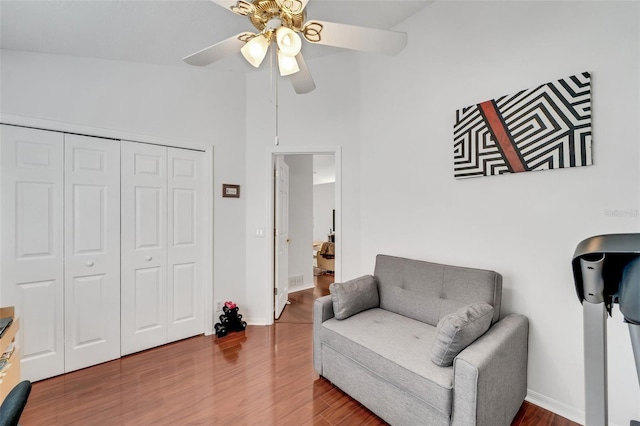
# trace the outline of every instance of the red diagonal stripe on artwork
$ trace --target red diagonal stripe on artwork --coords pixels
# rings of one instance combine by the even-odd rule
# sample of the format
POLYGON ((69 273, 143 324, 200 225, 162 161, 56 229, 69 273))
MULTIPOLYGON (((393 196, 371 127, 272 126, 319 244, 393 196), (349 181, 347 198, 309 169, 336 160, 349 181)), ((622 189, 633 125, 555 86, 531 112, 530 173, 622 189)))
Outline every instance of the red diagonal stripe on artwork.
POLYGON ((513 172, 522 172, 527 170, 527 169, 516 149, 515 143, 511 137, 497 110, 495 103, 492 101, 487 101, 480 104, 479 105, 488 126, 500 148, 506 161, 513 172))

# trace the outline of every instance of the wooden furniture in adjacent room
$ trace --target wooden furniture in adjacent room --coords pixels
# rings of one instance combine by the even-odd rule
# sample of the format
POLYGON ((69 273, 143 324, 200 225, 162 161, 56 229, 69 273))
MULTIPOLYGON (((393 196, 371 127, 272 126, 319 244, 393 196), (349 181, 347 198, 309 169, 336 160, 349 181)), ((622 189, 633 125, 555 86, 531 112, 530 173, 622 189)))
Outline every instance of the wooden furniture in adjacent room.
POLYGON ((323 242, 316 256, 317 264, 318 268, 325 272, 333 273, 335 270, 335 243, 331 242, 323 242))
POLYGON ((13 322, 9 325, 0 339, 0 350, 1 354, 12 351, 5 364, 0 371, 0 403, 4 400, 13 387, 17 385, 20 380, 20 359, 18 350, 16 346, 16 334, 19 328, 19 319, 15 317, 14 307, 5 307, 0 309, 0 318, 13 317, 13 322))

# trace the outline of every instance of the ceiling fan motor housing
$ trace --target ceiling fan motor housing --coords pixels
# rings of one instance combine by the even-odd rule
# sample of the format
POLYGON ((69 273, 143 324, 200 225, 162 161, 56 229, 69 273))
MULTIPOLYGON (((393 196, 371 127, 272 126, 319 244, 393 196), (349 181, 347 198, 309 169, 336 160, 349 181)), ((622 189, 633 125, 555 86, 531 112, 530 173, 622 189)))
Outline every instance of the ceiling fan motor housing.
POLYGON ((305 10, 297 6, 298 2, 295 0, 284 0, 280 2, 273 0, 255 0, 253 3, 254 9, 253 13, 249 14, 249 18, 253 25, 258 31, 273 30, 277 28, 270 28, 269 23, 273 20, 279 20, 283 26, 298 32, 302 31, 306 17, 305 10))

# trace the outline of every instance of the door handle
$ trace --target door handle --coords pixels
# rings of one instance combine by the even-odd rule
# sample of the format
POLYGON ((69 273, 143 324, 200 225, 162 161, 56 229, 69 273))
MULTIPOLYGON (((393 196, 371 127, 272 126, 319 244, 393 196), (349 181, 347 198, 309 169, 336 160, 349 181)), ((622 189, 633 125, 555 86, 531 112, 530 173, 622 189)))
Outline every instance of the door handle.
POLYGON ((152 260, 152 256, 146 256, 145 259, 146 261, 150 261, 152 260))
POLYGON ((91 267, 94 266, 94 262, 92 261, 87 261, 86 264, 87 267, 91 267))

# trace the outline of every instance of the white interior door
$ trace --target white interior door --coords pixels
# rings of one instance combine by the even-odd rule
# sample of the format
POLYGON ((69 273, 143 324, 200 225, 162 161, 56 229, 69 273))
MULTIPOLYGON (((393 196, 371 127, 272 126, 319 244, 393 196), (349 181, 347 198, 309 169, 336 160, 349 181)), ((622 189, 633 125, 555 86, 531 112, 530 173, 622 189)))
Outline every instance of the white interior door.
POLYGON ((205 201, 203 185, 204 181, 204 157, 201 152, 184 149, 168 148, 168 261, 167 265, 168 313, 168 341, 173 341, 203 333, 204 327, 203 292, 204 262, 203 255, 207 238, 202 231, 204 227, 204 219, 205 201))
POLYGON ((0 298, 3 306, 14 306, 21 322, 19 338, 22 378, 33 381, 64 373, 64 321, 63 282, 64 254, 63 250, 64 232, 63 216, 64 140, 61 133, 2 125, 0 150, 1 178, 1 253, 0 298))
POLYGON ((121 286, 121 354, 125 355, 167 343, 167 202, 167 147, 123 141, 121 147, 121 222, 122 281, 121 286))
POLYGON ((288 297, 288 270, 289 222, 288 218, 289 202, 289 168, 285 161, 284 156, 276 156, 275 171, 275 251, 276 255, 275 260, 275 318, 278 319, 285 307, 288 297))
POLYGON ((120 141, 84 136, 65 134, 65 308, 65 373, 118 358, 120 354, 120 141))

